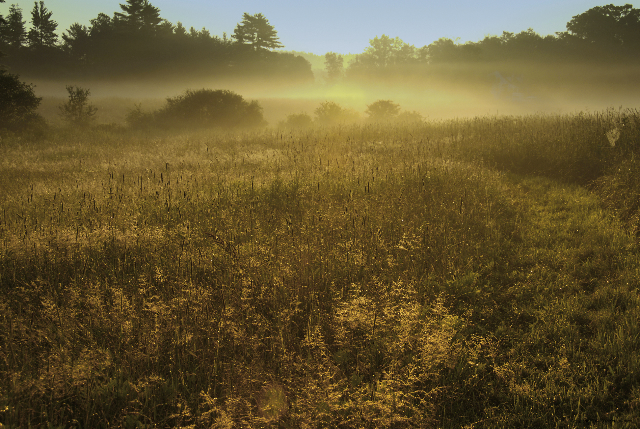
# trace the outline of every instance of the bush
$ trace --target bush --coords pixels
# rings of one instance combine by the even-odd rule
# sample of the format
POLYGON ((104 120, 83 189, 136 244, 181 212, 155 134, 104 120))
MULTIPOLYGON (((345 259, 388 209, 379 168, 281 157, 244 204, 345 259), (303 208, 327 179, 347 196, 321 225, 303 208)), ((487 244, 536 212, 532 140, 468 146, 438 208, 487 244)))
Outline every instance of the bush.
MULTIPOLYGON (((197 91, 188 90, 182 95, 167 99, 167 105, 154 114, 154 122, 159 126, 179 128, 188 127, 206 128, 211 127, 231 128, 236 127, 254 127, 266 124, 262 112, 262 108, 256 100, 249 102, 245 101, 242 96, 228 90, 216 90, 202 89, 197 91)), ((146 120, 145 114, 138 110, 133 116, 139 115, 139 119, 146 120)))
POLYGON ((390 121, 394 119, 399 115, 400 109, 399 105, 395 103, 390 100, 377 100, 377 101, 367 106, 365 113, 368 115, 370 120, 382 122, 386 121, 390 121))
POLYGON ((399 122, 404 123, 419 123, 424 121, 424 119, 421 114, 415 111, 403 111, 397 116, 396 120, 399 122))
POLYGON ((133 109, 129 111, 126 115, 125 120, 126 124, 130 127, 140 129, 146 129, 151 128, 154 124, 154 113, 150 112, 144 112, 142 109, 141 104, 135 104, 133 109))
POLYGON ((33 90, 34 85, 25 83, 20 81, 18 76, 6 72, 6 70, 0 70, 0 130, 8 130, 14 132, 22 132, 28 130, 32 131, 44 127, 44 120, 36 111, 41 101, 41 97, 36 97, 33 90))
POLYGON ((97 111, 96 107, 88 104, 88 98, 90 94, 90 90, 71 86, 66 86, 66 89, 69 95, 69 98, 67 102, 59 106, 60 114, 70 125, 79 126, 86 126, 95 119, 95 115, 97 111))
POLYGON ((331 125, 343 122, 354 122, 358 120, 358 114, 352 110, 346 109, 334 102, 326 101, 321 103, 319 107, 315 109, 316 120, 319 124, 326 125, 331 125))
POLYGON ((283 125, 288 128, 310 128, 313 124, 313 120, 308 114, 304 113, 300 113, 298 114, 294 114, 288 115, 286 120, 283 125))

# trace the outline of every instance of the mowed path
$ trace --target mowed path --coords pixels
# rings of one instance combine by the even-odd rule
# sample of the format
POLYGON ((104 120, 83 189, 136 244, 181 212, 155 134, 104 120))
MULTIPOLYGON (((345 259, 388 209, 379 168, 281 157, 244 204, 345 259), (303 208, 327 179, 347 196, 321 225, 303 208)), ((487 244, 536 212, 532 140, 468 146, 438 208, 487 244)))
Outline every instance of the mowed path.
POLYGON ((482 298, 481 308, 488 327, 490 345, 486 363, 493 368, 492 375, 509 402, 500 406, 487 416, 487 422, 530 425, 553 420, 562 427, 587 427, 598 419, 609 427, 631 427, 640 424, 640 310, 640 254, 637 240, 625 231, 612 213, 601 208, 597 195, 581 187, 557 183, 549 179, 506 176, 505 190, 515 209, 515 228, 498 264, 484 281, 486 289, 491 292, 482 298))

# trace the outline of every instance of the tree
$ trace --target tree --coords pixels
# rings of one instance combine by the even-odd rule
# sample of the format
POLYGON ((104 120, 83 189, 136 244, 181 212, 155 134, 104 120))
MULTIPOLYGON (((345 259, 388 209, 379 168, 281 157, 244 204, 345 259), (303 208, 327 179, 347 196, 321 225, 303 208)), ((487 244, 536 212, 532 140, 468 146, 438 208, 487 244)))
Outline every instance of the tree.
POLYGON ((133 33, 143 31, 154 34, 163 20, 160 16, 160 9, 150 4, 148 0, 127 0, 127 4, 120 4, 120 7, 124 13, 116 12, 114 15, 116 22, 123 25, 129 31, 133 33))
MULTIPOLYGON (((2 28, 4 26, 5 22, 3 15, 0 14, 0 28, 2 28)), ((6 1, 4 0, 0 0, 0 3, 4 3, 6 1)))
POLYGON ((366 48, 363 55, 377 68, 384 68, 409 62, 415 58, 415 48, 411 45, 407 44, 397 37, 393 39, 383 34, 381 37, 376 37, 370 40, 370 46, 366 48))
POLYGON ((264 16, 260 13, 254 15, 250 15, 244 12, 242 22, 237 25, 232 36, 239 44, 246 45, 250 45, 255 51, 275 49, 283 47, 277 36, 277 32, 264 16))
POLYGON ((112 35, 113 31, 113 21, 111 17, 103 13, 99 13, 97 17, 91 20, 90 21, 89 33, 92 39, 103 38, 108 38, 112 35))
POLYGON ((67 102, 59 106, 60 114, 69 124, 77 126, 85 126, 95 119, 95 115, 97 111, 96 107, 88 104, 88 98, 90 94, 90 90, 71 86, 66 86, 66 89, 69 95, 69 98, 67 102))
POLYGON ((64 41, 65 47, 74 57, 81 60, 85 60, 91 49, 90 46, 90 38, 89 29, 85 26, 78 23, 71 24, 71 26, 62 37, 64 41))
POLYGON ((459 60, 459 46, 452 39, 446 38, 441 38, 427 46, 427 56, 430 63, 434 64, 451 62, 459 60))
POLYGON ((0 70, 0 129, 4 129, 12 131, 22 131, 35 124, 41 125, 44 121, 36 111, 41 101, 41 97, 36 97, 33 90, 34 86, 20 81, 18 75, 9 74, 4 70, 0 70))
POLYGON ((2 26, 2 38, 8 46, 14 49, 20 48, 26 41, 25 21, 23 21, 22 9, 19 6, 12 4, 9 11, 9 14, 5 20, 4 26, 2 26))
POLYGON ((394 38, 384 35, 370 40, 370 46, 366 48, 362 54, 356 56, 355 61, 351 62, 347 71, 349 76, 358 78, 362 76, 391 78, 397 79, 411 71, 413 65, 419 62, 419 51, 412 45, 405 43, 399 37, 394 38))
POLYGON ((330 52, 325 54, 325 68, 327 75, 327 80, 330 82, 334 82, 338 80, 343 76, 344 70, 344 61, 343 56, 332 52, 330 52))
POLYGON ((566 27, 571 34, 587 42, 605 47, 608 46, 620 46, 634 48, 640 47, 640 9, 634 9, 632 5, 616 6, 611 4, 606 6, 597 6, 581 14, 575 16, 568 22, 566 27))
POLYGON ((58 25, 57 22, 51 19, 52 13, 44 5, 44 1, 34 2, 34 7, 31 13, 32 17, 32 27, 27 36, 29 45, 33 47, 53 47, 57 41, 58 37, 55 33, 58 25))

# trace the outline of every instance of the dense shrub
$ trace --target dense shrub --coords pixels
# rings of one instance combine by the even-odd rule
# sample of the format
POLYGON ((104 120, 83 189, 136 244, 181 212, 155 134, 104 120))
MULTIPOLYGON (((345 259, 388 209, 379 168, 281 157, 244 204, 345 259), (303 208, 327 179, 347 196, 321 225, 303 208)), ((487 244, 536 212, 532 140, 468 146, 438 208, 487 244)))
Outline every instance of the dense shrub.
POLYGON ((316 121, 322 125, 330 125, 348 122, 354 122, 358 120, 359 116, 357 112, 347 109, 332 101, 326 101, 321 103, 319 107, 315 109, 316 121))
POLYGON ((258 127, 266 123, 263 117, 262 108, 256 100, 248 102, 240 95, 228 90, 218 90, 202 89, 198 91, 188 90, 183 94, 175 97, 169 97, 165 106, 156 112, 144 112, 139 104, 127 114, 126 120, 129 125, 135 128, 147 128, 151 127, 164 128, 215 128, 258 127))
POLYGON ((7 130, 15 132, 20 132, 28 130, 41 129, 44 125, 44 120, 36 111, 42 99, 34 94, 34 86, 20 81, 18 76, 9 73, 4 70, 0 70, 0 130, 7 130))
POLYGON ((215 90, 204 89, 196 91, 188 90, 182 95, 167 99, 167 105, 157 113, 159 123, 174 127, 221 127, 225 128, 241 126, 259 126, 265 124, 261 107, 256 100, 249 102, 245 101, 242 96, 228 90, 215 90))
POLYGON ((370 120, 377 121, 389 121, 395 119, 398 115, 400 111, 400 106, 396 103, 390 100, 378 100, 373 103, 368 105, 365 112, 368 116, 370 120))
POLYGON ((286 120, 282 125, 288 128, 307 128, 313 126, 313 120, 308 114, 304 113, 300 113, 298 114, 294 114, 288 115, 286 120))
POLYGON ((424 119, 421 114, 415 111, 402 111, 396 118, 397 121, 403 123, 419 123, 424 121, 424 119))

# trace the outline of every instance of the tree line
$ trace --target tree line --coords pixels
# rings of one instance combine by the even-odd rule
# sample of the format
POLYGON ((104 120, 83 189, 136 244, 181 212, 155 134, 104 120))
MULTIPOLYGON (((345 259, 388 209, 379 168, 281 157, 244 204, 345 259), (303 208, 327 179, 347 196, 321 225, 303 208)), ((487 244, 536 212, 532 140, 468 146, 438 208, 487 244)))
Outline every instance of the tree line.
MULTIPOLYGON (((31 28, 27 30, 22 9, 11 4, 8 16, 0 20, 0 50, 8 55, 3 60, 14 72, 31 77, 64 78, 173 77, 247 77, 280 78, 289 81, 311 82, 313 78, 310 63, 299 55, 273 51, 282 47, 276 31, 264 15, 245 13, 230 37, 213 35, 206 29, 187 28, 181 23, 173 24, 161 17, 159 9, 146 0, 127 0, 113 16, 101 13, 86 26, 75 22, 59 38, 56 32, 58 25, 43 1, 35 2, 31 14, 31 28)), ((477 42, 458 43, 452 39, 442 38, 422 47, 416 47, 401 40, 384 35, 373 38, 367 48, 345 67, 343 55, 332 52, 325 54, 326 79, 330 84, 341 80, 360 82, 367 79, 423 79, 440 75, 466 77, 480 66, 495 67, 510 64, 523 68, 531 65, 554 66, 559 64, 600 65, 639 63, 640 55, 640 11, 629 4, 617 6, 611 4, 592 8, 572 18, 566 25, 567 31, 543 37, 531 29, 517 33, 505 32, 498 36, 488 36, 477 42)))
POLYGON ((0 50, 7 55, 2 61, 15 72, 31 77, 62 78, 100 78, 163 77, 232 76, 236 78, 260 76, 270 78, 277 77, 289 80, 308 81, 314 79, 310 66, 303 58, 287 53, 273 52, 274 49, 282 47, 276 31, 264 15, 245 13, 230 37, 213 35, 206 29, 187 28, 181 23, 174 24, 161 17, 159 9, 146 0, 128 0, 112 15, 101 13, 87 25, 73 23, 60 37, 55 33, 59 26, 43 1, 35 2, 31 14, 31 28, 27 30, 23 12, 17 5, 11 5, 7 16, 0 20, 0 50))
POLYGON ((483 65, 490 69, 502 67, 506 65, 517 66, 521 69, 534 65, 540 66, 577 65, 581 67, 592 65, 605 65, 640 64, 640 9, 635 9, 632 5, 616 6, 611 4, 592 8, 572 18, 566 25, 567 31, 543 37, 530 28, 519 33, 504 32, 499 36, 488 36, 477 42, 458 43, 450 38, 442 38, 422 47, 416 47, 401 40, 384 35, 371 39, 368 47, 345 67, 342 55, 331 52, 325 55, 325 73, 328 81, 333 82, 343 79, 350 81, 360 81, 364 78, 382 79, 419 78, 423 79, 441 74, 467 76, 479 68, 484 71, 483 65))

